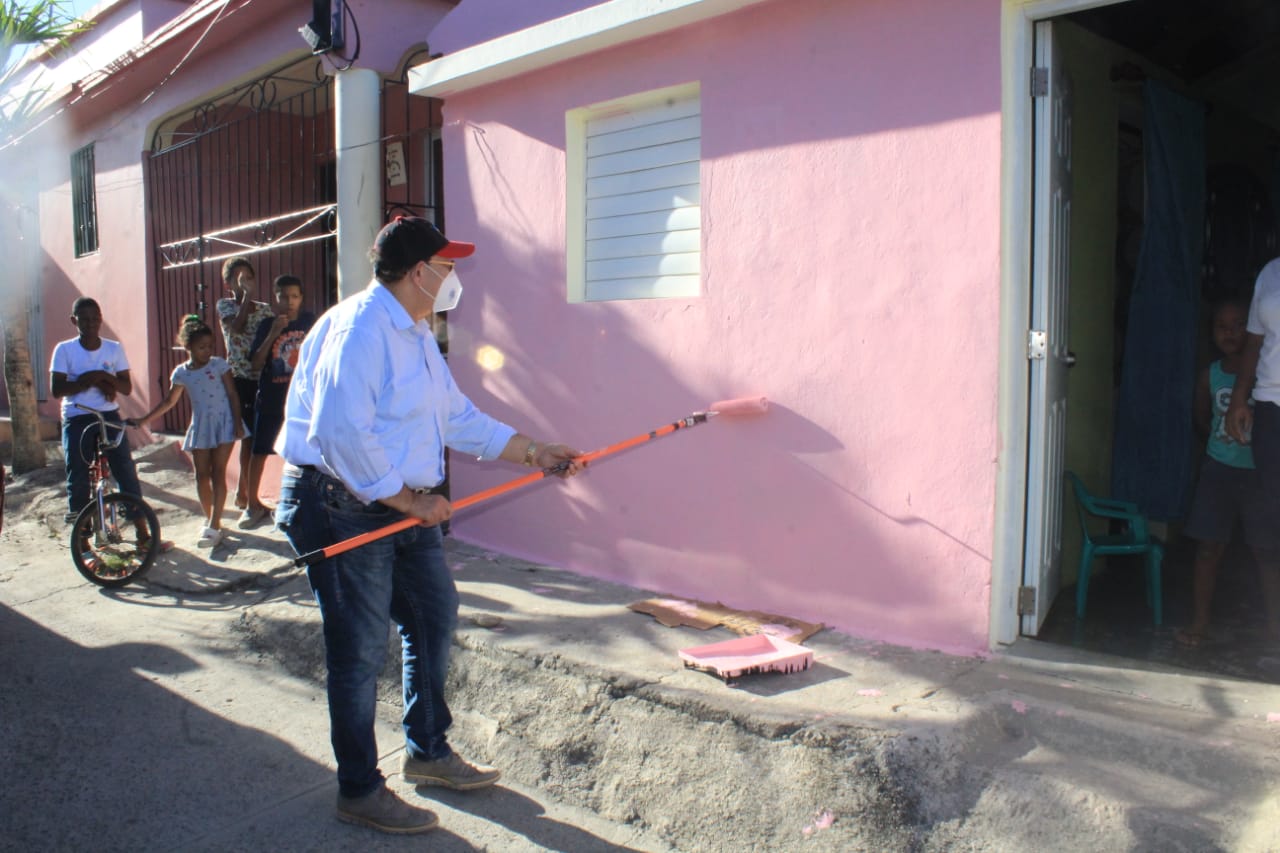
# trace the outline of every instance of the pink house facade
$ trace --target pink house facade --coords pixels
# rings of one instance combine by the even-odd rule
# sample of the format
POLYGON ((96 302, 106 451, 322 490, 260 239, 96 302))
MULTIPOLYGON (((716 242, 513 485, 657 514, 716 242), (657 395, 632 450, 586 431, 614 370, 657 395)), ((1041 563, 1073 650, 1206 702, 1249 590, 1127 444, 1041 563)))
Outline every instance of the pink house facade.
MULTIPOLYGON (((195 303, 211 311, 220 256, 238 245, 253 250, 261 281, 297 265, 315 279, 314 308, 364 286, 366 249, 379 223, 397 211, 428 214, 480 250, 458 266, 467 294, 448 318, 449 360, 476 404, 533 435, 595 450, 735 397, 765 395, 773 404, 765 416, 721 419, 603 460, 570 483, 545 482, 459 513, 452 530, 463 541, 643 589, 820 622, 862 638, 978 655, 1037 632, 1078 554, 1061 483, 1066 468, 1100 485, 1110 476, 1119 279, 1113 262, 1123 241, 1117 153, 1142 111, 1109 71, 1122 66, 1167 79, 1172 60, 1125 37, 1127 0, 572 0, 350 1, 364 43, 360 53, 314 59, 296 32, 310 12, 256 2, 121 0, 100 6, 97 26, 61 64, 50 119, 31 139, 37 240, 25 261, 36 273, 44 351, 71 332, 64 315, 77 294, 94 295, 134 363, 137 409, 153 403, 172 364, 168 323, 195 303), (94 146, 99 249, 77 252, 67 156, 94 146), (281 159, 313 193, 240 183, 281 159), (324 99, 304 109, 281 109, 318 67, 324 99), (318 209, 321 215, 296 233, 292 216, 318 209), (250 126, 271 144, 229 134, 250 126), (201 105, 220 104, 211 130, 201 105)), ((1210 157, 1265 152, 1276 122, 1249 103, 1259 78, 1218 76, 1211 83, 1224 142, 1210 157)), ((521 473, 453 456, 452 494, 463 497, 521 473)))
MULTIPOLYGON (((824 622, 859 636, 967 652, 987 649, 995 524, 1000 286, 1000 28, 996 3, 786 2, 684 3, 687 20, 667 27, 639 3, 462 3, 431 35, 444 58, 411 71, 411 87, 443 98, 449 231, 480 246, 461 272, 470 289, 450 319, 452 368, 478 404, 539 435, 557 435, 592 450, 728 398, 765 394, 773 407, 763 418, 722 419, 610 460, 564 487, 532 490, 457 518, 457 535, 485 546, 649 589, 824 622), (568 292, 572 177, 565 115, 596 105, 693 84, 700 109, 698 281, 693 295, 575 301, 568 292), (509 22, 549 52, 580 32, 583 54, 524 71, 518 55, 506 59, 497 22, 509 22), (494 62, 487 75, 447 67, 477 65, 494 62), (505 358, 497 370, 484 357, 496 347, 505 358)), ((455 459, 454 478, 463 493, 498 482, 506 473, 455 459)))

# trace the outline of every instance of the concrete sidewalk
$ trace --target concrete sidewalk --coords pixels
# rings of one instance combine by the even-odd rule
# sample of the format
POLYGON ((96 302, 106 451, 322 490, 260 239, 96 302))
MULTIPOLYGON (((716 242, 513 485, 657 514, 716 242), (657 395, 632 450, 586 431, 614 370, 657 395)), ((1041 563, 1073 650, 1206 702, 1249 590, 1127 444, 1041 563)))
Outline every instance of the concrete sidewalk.
MULTIPOLYGON (((802 673, 748 675, 730 687, 712 675, 682 668, 676 650, 736 636, 724 629, 668 628, 626 606, 653 594, 585 578, 448 541, 463 600, 451 680, 455 740, 468 755, 502 766, 506 777, 687 851, 792 850, 1280 850, 1280 687, 1153 668, 1029 642, 989 659, 955 657, 861 641, 825 629, 804 643, 816 652, 816 666, 802 673)), ((318 616, 301 577, 282 566, 269 582, 297 586, 245 610, 238 626, 253 648, 277 658, 295 673, 319 680, 324 670, 318 616)), ((389 713, 398 707, 398 673, 393 659, 382 685, 389 713)))

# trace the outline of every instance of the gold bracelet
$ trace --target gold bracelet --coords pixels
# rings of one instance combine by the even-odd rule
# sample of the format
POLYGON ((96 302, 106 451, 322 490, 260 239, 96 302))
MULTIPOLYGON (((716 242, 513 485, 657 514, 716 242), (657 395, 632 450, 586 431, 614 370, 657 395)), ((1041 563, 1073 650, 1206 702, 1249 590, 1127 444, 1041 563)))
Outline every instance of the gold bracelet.
POLYGON ((528 446, 523 462, 526 467, 532 467, 536 456, 537 446, 535 441, 531 440, 528 446))

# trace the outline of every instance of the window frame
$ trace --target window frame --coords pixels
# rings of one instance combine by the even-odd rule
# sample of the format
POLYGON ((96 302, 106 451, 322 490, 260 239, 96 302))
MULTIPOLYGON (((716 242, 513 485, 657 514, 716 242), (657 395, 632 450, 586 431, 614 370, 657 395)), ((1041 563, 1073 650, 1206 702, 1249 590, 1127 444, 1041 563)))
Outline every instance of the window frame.
POLYGON ((99 250, 99 236, 96 201, 96 176, 95 143, 89 143, 71 154, 71 194, 72 204, 74 256, 79 258, 94 254, 99 250))
MULTIPOLYGON (((626 294, 594 295, 589 292, 587 277, 587 216, 589 202, 587 198, 587 128, 593 120, 635 112, 669 102, 696 99, 701 116, 701 86, 695 81, 635 94, 566 111, 566 268, 567 298, 570 303, 621 301, 635 299, 670 299, 695 298, 701 295, 701 215, 699 202, 698 255, 699 272, 690 278, 689 288, 661 294, 626 294)), ((701 150, 702 130, 700 124, 698 133, 699 149, 699 188, 702 182, 701 167, 702 159, 701 150)))

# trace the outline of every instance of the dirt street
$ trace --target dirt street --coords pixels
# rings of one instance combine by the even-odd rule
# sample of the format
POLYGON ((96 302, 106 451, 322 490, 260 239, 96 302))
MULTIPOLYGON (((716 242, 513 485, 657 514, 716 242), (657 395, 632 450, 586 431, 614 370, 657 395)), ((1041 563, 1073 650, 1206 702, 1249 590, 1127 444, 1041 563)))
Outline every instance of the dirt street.
MULTIPOLYGON (((320 680, 288 673, 277 658, 250 649, 241 623, 246 614, 265 604, 309 608, 309 596, 281 534, 267 527, 231 533, 230 545, 209 555, 194 546, 200 525, 193 483, 170 439, 136 451, 140 477, 174 550, 162 555, 146 581, 109 592, 82 580, 68 556, 60 457, 46 470, 9 482, 0 556, 0 766, 0 850, 397 850, 608 851, 669 849, 581 809, 560 806, 513 781, 484 792, 422 794, 396 780, 397 792, 438 812, 442 825, 424 837, 398 839, 336 822, 331 813, 336 786, 328 740, 326 702, 320 680)), ((400 738, 390 703, 383 710, 379 739, 387 771, 398 766, 400 738)), ((299 660, 321 660, 318 649, 298 654, 299 660)))

